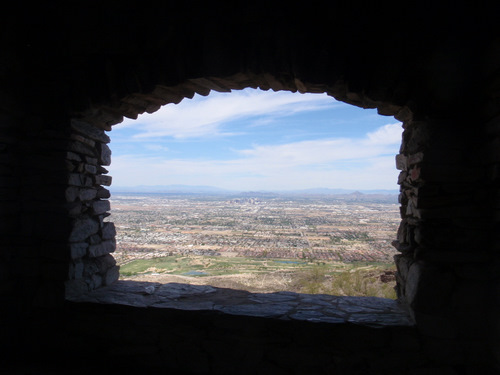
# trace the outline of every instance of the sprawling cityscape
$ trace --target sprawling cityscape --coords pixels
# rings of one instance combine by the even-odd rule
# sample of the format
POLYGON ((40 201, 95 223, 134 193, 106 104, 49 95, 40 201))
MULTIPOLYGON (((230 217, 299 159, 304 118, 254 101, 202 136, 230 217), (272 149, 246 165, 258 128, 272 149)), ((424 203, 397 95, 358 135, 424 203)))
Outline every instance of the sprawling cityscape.
POLYGON ((150 258, 174 254, 225 255, 278 258, 302 258, 347 261, 391 261, 396 250, 390 245, 400 220, 398 204, 388 199, 377 202, 363 201, 353 195, 342 198, 325 196, 303 198, 293 197, 240 197, 236 198, 215 196, 174 196, 151 194, 129 194, 112 196, 112 219, 118 231, 115 258, 122 264, 138 258, 150 258))
POLYGON ((390 264, 396 251, 391 245, 400 222, 399 207, 396 195, 373 195, 357 193, 338 195, 309 195, 251 194, 229 195, 121 193, 112 195, 112 212, 109 220, 114 222, 117 230, 117 247, 114 256, 121 268, 122 277, 176 281, 201 283, 201 276, 213 276, 204 282, 215 282, 214 277, 223 277, 249 275, 258 270, 260 281, 265 273, 272 284, 277 284, 277 280, 271 281, 270 273, 279 277, 288 287, 281 285, 278 289, 293 289, 294 280, 291 266, 297 267, 328 266, 336 265, 336 269, 363 265, 366 269, 371 264, 390 264))

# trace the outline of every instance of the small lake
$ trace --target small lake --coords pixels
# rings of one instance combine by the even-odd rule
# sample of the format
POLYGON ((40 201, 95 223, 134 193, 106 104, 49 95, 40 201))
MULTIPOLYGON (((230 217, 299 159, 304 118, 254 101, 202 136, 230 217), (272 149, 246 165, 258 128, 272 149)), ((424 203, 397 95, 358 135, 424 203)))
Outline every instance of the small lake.
POLYGON ((181 275, 190 276, 203 276, 207 275, 207 273, 200 271, 193 270, 184 273, 181 275))

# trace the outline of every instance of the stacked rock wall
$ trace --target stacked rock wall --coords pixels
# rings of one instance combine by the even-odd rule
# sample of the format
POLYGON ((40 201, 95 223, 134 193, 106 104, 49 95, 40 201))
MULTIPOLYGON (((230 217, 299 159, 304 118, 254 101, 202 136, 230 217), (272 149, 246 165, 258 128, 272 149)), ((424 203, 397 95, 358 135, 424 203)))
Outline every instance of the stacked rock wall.
POLYGON ((396 159, 397 168, 401 171, 399 175, 401 212, 402 219, 394 245, 402 253, 395 257, 397 267, 398 295, 401 301, 409 306, 418 327, 426 341, 429 355, 450 363, 478 363, 491 353, 491 340, 495 334, 487 327, 492 327, 494 316, 492 308, 498 299, 495 289, 498 284, 498 244, 495 227, 499 219, 496 214, 496 191, 498 163, 493 155, 498 155, 498 129, 494 138, 486 129, 482 132, 469 126, 463 126, 466 120, 440 121, 425 120, 421 121, 408 119, 404 123, 403 141, 400 152, 396 159))
POLYGON ((111 254, 116 247, 114 223, 103 221, 109 215, 110 207, 110 191, 103 186, 110 186, 112 178, 104 167, 111 164, 111 151, 107 144, 111 141, 103 130, 80 120, 73 120, 71 124, 71 133, 69 143, 69 150, 66 155, 66 164, 68 172, 68 184, 65 194, 69 216, 71 220, 71 231, 69 235, 69 251, 71 259, 69 270, 69 279, 66 283, 66 294, 79 294, 112 283, 119 278, 119 268, 111 254))

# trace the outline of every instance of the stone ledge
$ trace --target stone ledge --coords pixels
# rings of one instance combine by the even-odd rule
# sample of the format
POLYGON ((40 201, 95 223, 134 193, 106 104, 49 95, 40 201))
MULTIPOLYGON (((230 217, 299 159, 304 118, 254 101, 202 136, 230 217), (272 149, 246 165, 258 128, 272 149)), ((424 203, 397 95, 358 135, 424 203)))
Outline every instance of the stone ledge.
POLYGON ((298 320, 321 323, 342 324, 348 323, 371 327, 410 326, 415 325, 407 311, 400 306, 395 300, 372 297, 363 297, 302 294, 290 292, 260 293, 251 293, 246 291, 218 288, 210 286, 173 283, 166 284, 120 280, 111 285, 97 289, 84 295, 67 297, 68 301, 125 305, 143 308, 162 308, 197 311, 215 311, 231 315, 249 316, 285 320, 298 320))

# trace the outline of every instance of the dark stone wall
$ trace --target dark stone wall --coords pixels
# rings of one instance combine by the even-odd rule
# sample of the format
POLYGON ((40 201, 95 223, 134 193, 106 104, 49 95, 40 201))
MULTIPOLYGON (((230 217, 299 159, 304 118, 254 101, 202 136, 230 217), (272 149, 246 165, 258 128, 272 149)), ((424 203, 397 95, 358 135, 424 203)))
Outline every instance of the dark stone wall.
POLYGON ((303 321, 286 321, 274 319, 221 314, 213 311, 192 311, 156 308, 134 308, 129 306, 79 303, 67 305, 64 310, 56 312, 40 311, 31 320, 30 332, 25 336, 33 340, 25 343, 10 360, 5 368, 13 373, 22 369, 26 372, 43 369, 51 374, 50 369, 71 369, 72 374, 138 373, 151 374, 173 373, 178 374, 393 374, 412 374, 411 370, 430 371, 450 371, 448 366, 423 360, 423 350, 419 339, 411 327, 372 328, 353 324, 326 324, 303 321), (41 346, 38 338, 48 336, 52 338, 41 346), (67 350, 61 351, 61 342, 66 346, 67 350), (53 365, 56 357, 59 365, 53 365))
MULTIPOLYGON (((195 95, 253 87, 304 92, 325 92, 339 100, 362 107, 378 108, 380 114, 394 116, 405 123, 402 150, 396 161, 400 171, 402 224, 395 244, 402 254, 397 257, 400 298, 411 307, 432 366, 445 366, 449 374, 481 369, 481 374, 496 370, 500 361, 498 248, 498 117, 500 113, 500 49, 495 11, 459 5, 406 6, 391 7, 323 3, 283 7, 259 2, 198 6, 180 2, 165 2, 154 7, 125 5, 33 5, 29 10, 15 9, 2 24, 0 59, 0 232, 3 240, 0 246, 0 328, 6 335, 1 347, 6 354, 14 347, 19 355, 28 341, 32 357, 48 332, 57 332, 64 339, 49 347, 63 356, 73 352, 66 344, 83 340, 78 347, 84 353, 94 342, 88 333, 73 333, 74 326, 90 327, 102 309, 135 333, 127 324, 140 322, 148 313, 119 307, 75 306, 68 308, 64 290, 80 291, 112 283, 118 272, 109 253, 113 251, 112 228, 101 221, 109 210, 106 201, 108 151, 102 131, 121 121, 195 95), (63 332, 70 326, 71 340, 63 332)), ((277 361, 286 362, 273 338, 243 334, 247 322, 235 320, 242 346, 265 343, 277 361)), ((115 345, 120 341, 120 328, 101 324, 98 333, 115 345)), ((208 327, 204 334, 229 349, 232 339, 208 327)), ((197 330, 187 324, 177 333, 186 343, 197 338, 197 330)), ((149 347, 147 342, 129 351, 138 364, 149 347)), ((310 343, 309 354, 327 344, 310 343)), ((209 360, 221 364, 219 355, 212 353, 209 360)), ((315 358, 320 363, 327 363, 327 354, 315 358)), ((39 351, 46 361, 51 350, 39 351)), ((405 354, 392 360, 406 360, 405 354)), ((170 356, 171 347, 161 355, 170 356)), ((289 352, 300 353, 299 346, 289 352)))
POLYGON ((488 171, 496 168, 487 145, 495 141, 494 132, 473 129, 458 121, 414 121, 405 121, 401 152, 397 157, 397 167, 401 170, 399 181, 401 188, 400 200, 402 220, 394 246, 401 252, 396 258, 399 298, 408 304, 421 334, 433 349, 432 356, 442 356, 454 344, 456 353, 447 355, 449 361, 458 361, 459 357, 480 358, 486 353, 497 350, 498 330, 498 268, 500 259, 498 255, 498 239, 493 234, 497 225, 495 204, 488 198, 496 190, 491 182, 496 178, 488 171))
MULTIPOLYGON (((472 104, 484 99, 483 87, 497 67, 499 56, 494 44, 497 37, 495 13, 475 7, 462 5, 394 6, 322 2, 294 7, 256 1, 251 3, 217 4, 194 6, 180 2, 165 2, 151 6, 103 4, 86 5, 34 6, 31 12, 13 12, 3 25, 5 63, 4 80, 24 103, 24 107, 34 113, 50 113, 54 116, 72 115, 101 107, 121 105, 129 94, 150 94, 157 85, 173 87, 190 79, 242 75, 250 79, 260 77, 256 83, 262 88, 301 90, 301 82, 316 85, 317 90, 333 92, 340 99, 357 105, 392 104, 411 107, 414 112, 424 111, 429 116, 448 114, 462 99, 472 104)), ((129 112, 145 110, 136 102, 129 112)))

